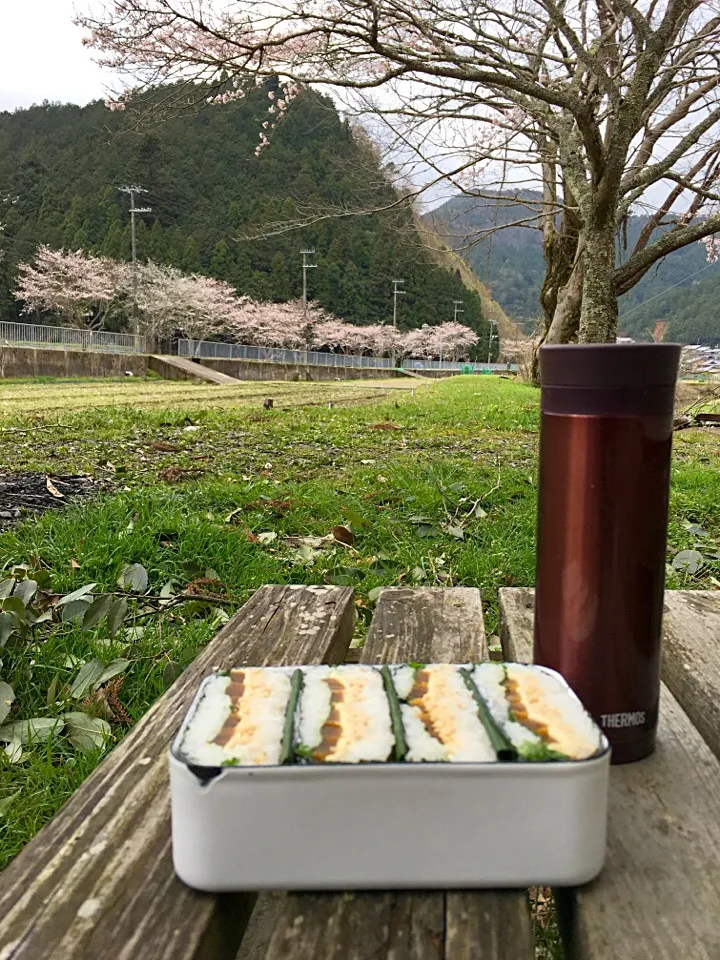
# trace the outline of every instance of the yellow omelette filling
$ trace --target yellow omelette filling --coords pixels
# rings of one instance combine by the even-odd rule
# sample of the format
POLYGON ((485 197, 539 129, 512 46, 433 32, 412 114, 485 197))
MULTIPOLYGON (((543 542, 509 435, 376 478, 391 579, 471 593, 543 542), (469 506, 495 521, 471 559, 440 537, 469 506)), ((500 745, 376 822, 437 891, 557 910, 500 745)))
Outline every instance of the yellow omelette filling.
POLYGON ((447 748, 451 756, 457 754, 468 746, 469 739, 473 731, 468 729, 469 725, 474 727, 477 720, 473 706, 468 713, 469 693, 453 665, 435 665, 429 669, 421 669, 416 672, 414 683, 408 698, 408 704, 414 708, 425 726, 428 733, 447 748))
POLYGON ((352 763, 386 759, 392 749, 393 739, 389 719, 389 714, 380 676, 359 671, 353 672, 347 671, 342 679, 330 676, 325 680, 331 691, 331 707, 330 712, 321 730, 322 740, 312 753, 312 759, 318 762, 352 763), (378 705, 384 706, 384 711, 377 709, 378 705), (379 705, 377 697, 383 698, 379 705))
POLYGON ((282 709, 287 698, 285 688, 289 683, 286 677, 256 668, 244 670, 232 670, 229 684, 225 692, 231 701, 231 711, 213 742, 223 747, 228 756, 240 757, 247 763, 260 765, 277 763, 279 750, 278 728, 282 726, 284 714, 282 709))
POLYGON ((537 677, 529 669, 510 672, 505 684, 506 696, 514 718, 519 722, 538 735, 553 749, 571 758, 580 759, 590 756, 597 751, 597 742, 591 741, 580 732, 576 728, 537 677))

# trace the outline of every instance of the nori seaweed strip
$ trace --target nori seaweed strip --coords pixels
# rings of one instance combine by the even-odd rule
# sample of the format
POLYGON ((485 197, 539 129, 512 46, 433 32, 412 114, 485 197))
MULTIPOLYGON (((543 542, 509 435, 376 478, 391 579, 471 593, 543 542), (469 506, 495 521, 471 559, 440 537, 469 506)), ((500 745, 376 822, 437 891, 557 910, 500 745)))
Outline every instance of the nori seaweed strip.
POLYGON ((302 689, 303 681, 303 674, 301 669, 296 669, 293 674, 291 680, 291 690, 286 713, 280 757, 280 765, 292 762, 294 754, 293 745, 294 723, 294 719, 298 701, 302 689))
POLYGON ((517 760, 517 752, 511 743, 493 719, 487 706, 475 684, 469 671, 464 668, 460 668, 460 672, 476 703, 478 715, 486 731, 499 760, 504 762, 517 760))
POLYGON ((391 672, 387 666, 382 666, 380 670, 385 688, 389 706, 393 732, 395 743, 394 753, 396 761, 403 761, 407 752, 407 744, 405 738, 404 729, 398 696, 393 683, 391 672))
POLYGON ((537 744, 533 743, 525 746, 519 751, 519 756, 522 761, 534 763, 545 762, 566 762, 572 760, 569 756, 553 749, 544 742, 537 744))

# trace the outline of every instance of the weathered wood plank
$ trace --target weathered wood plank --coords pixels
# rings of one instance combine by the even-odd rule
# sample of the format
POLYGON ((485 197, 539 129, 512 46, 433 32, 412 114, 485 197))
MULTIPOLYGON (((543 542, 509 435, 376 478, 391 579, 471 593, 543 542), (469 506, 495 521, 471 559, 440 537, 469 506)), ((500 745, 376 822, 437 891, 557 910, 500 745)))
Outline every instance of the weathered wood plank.
MULTIPOLYGON (((437 960, 442 956, 443 928, 443 894, 394 895, 387 893, 359 893, 341 894, 287 894, 277 917, 266 955, 273 960, 370 960, 437 960)), ((237 956, 244 959, 245 955, 242 948, 237 956)))
POLYGON ((526 891, 501 890, 490 892, 469 891, 448 893, 446 899, 446 945, 444 957, 448 960, 523 960, 534 957, 533 939, 529 914, 529 903, 526 891))
MULTIPOLYGON (((600 877, 586 887, 555 892, 570 957, 579 960, 675 960, 686 957, 696 960, 714 960, 720 956, 720 925, 717 918, 720 899, 720 764, 669 690, 663 684, 657 750, 648 760, 613 768, 610 780, 608 859, 600 877)), ((502 636, 507 639, 506 655, 532 648, 531 590, 501 590, 502 636)))
POLYGON ((187 960, 233 957, 254 898, 240 895, 219 897, 195 893, 175 878, 171 860, 167 750, 202 676, 212 669, 236 666, 343 660, 353 633, 354 605, 350 587, 261 587, 131 732, 82 785, 64 807, 0 876, 0 959, 9 960, 187 960))
POLYGON ((409 660, 421 662, 466 662, 488 657, 480 594, 478 590, 467 588, 388 588, 381 593, 360 661, 367 663, 405 662, 409 660))
POLYGON ((663 624, 663 679, 715 755, 720 757, 720 591, 666 591, 663 624))
MULTIPOLYGON (((527 899, 524 891, 488 892, 456 891, 449 893, 362 893, 350 895, 287 894, 279 910, 265 956, 265 960, 314 960, 320 958, 367 960, 525 960, 534 956, 527 899)), ((464 662, 488 656, 479 590, 463 588, 439 589, 390 588, 381 593, 361 659, 365 663, 418 661, 425 662, 464 662)), ((242 946, 237 958, 247 960, 242 946)))
POLYGON ((500 622, 499 631, 504 657, 507 661, 513 661, 523 663, 533 663, 534 602, 534 588, 501 588, 499 592, 500 622))

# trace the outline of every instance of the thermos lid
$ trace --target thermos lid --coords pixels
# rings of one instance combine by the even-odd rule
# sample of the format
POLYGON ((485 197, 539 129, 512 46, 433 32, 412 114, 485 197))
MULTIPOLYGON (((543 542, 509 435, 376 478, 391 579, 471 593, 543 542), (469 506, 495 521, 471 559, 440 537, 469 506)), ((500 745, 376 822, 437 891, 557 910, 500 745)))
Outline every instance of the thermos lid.
POLYGON ((540 365, 540 382, 543 387, 620 388, 642 389, 649 387, 675 385, 681 349, 680 344, 579 344, 542 346, 539 351, 540 365))

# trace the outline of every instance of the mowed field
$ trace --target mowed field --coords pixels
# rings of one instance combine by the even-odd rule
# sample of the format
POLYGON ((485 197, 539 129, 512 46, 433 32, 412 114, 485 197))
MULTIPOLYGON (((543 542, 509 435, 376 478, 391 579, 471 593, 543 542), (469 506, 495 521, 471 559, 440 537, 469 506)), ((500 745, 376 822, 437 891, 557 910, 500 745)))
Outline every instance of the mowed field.
POLYGON ((10 415, 36 412, 52 414, 63 411, 96 409, 102 407, 130 405, 139 409, 148 409, 177 406, 211 409, 259 404, 266 398, 271 398, 279 406, 297 406, 327 403, 350 404, 365 403, 381 399, 387 391, 413 391, 424 384, 411 378, 403 379, 345 381, 320 383, 260 382, 244 382, 237 385, 223 386, 200 382, 151 379, 121 378, 123 379, 33 382, 29 381, 0 382, 0 414, 10 415))
MULTIPOLYGON (((18 564, 44 584, 24 628, 11 635, 1 653, 0 683, 10 684, 14 695, 4 725, 43 719, 45 732, 15 747, 0 739, 0 868, 28 841, 250 594, 263 583, 335 583, 355 587, 357 615, 356 646, 363 642, 378 587, 387 585, 472 586, 481 588, 491 642, 496 631, 498 587, 533 584, 539 394, 532 386, 478 375, 424 383, 419 380, 317 384, 245 384, 229 387, 147 380, 74 383, 6 383, 0 386, 0 460, 4 474, 32 470, 59 492, 58 509, 24 519, 0 535, 0 559, 7 579, 18 564), (60 478, 84 473, 95 481, 89 498, 67 503, 60 478), (63 718, 78 711, 103 722, 84 738, 63 718), (91 602, 120 603, 121 618, 83 616, 91 602), (80 682, 98 662, 113 677, 80 682), (57 602, 86 587, 74 606, 57 602), (42 609, 56 611, 33 626, 32 617, 42 609), (338 541, 331 532, 340 525, 348 530, 338 541), (262 409, 266 396, 274 398, 273 410, 262 409), (128 580, 128 564, 138 576, 128 580)), ((720 444, 717 430, 691 429, 676 434, 667 581, 671 587, 720 588, 720 444), (674 563, 679 552, 691 550, 701 558, 691 566, 674 563)))

